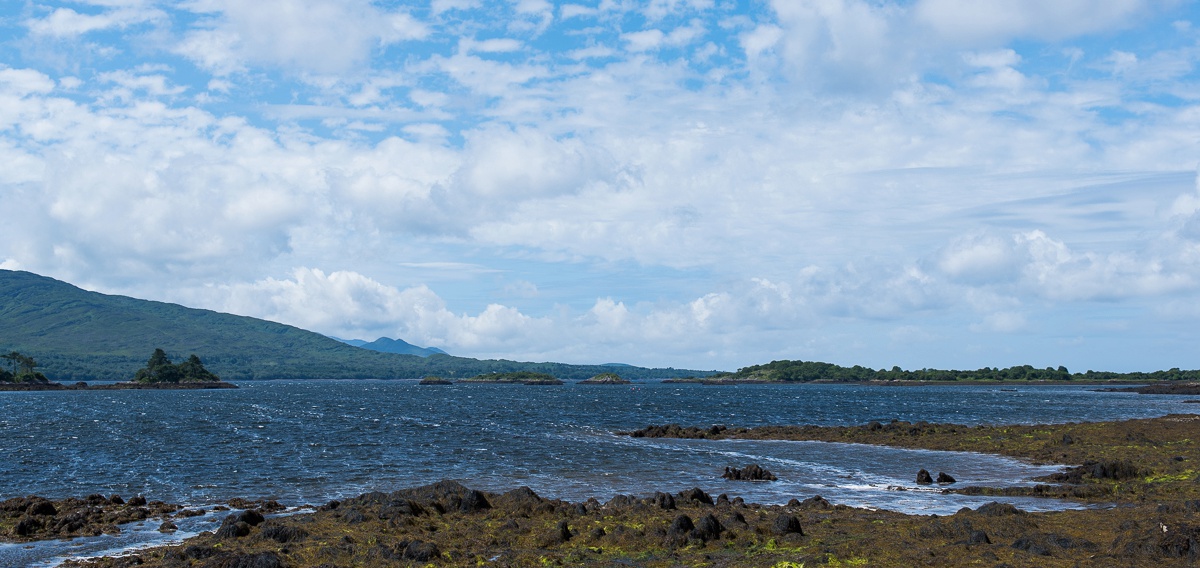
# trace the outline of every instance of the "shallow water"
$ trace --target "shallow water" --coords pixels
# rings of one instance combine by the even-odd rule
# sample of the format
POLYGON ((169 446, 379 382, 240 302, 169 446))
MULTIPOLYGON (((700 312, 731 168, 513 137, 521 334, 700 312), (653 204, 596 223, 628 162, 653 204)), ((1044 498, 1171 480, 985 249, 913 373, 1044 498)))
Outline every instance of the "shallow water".
MULTIPOLYGON (((234 497, 275 498, 288 505, 317 504, 374 490, 388 491, 450 478, 484 490, 504 491, 524 484, 543 496, 577 500, 701 487, 713 495, 723 493, 766 504, 821 495, 836 503, 920 513, 947 513, 992 500, 924 491, 894 491, 888 487, 915 489, 916 470, 947 471, 963 485, 1011 485, 1058 469, 992 456, 809 442, 632 439, 612 432, 671 422, 687 425, 854 424, 895 419, 961 423, 1037 423, 1125 419, 1196 411, 1180 397, 1092 392, 1091 387, 1063 386, 1011 387, 977 386, 874 387, 847 385, 764 385, 712 386, 651 383, 628 386, 419 385, 396 381, 277 381, 239 384, 242 389, 211 391, 0 392, 0 445, 7 455, 0 468, 0 499, 31 494, 59 497, 118 493, 202 507, 234 497), (776 483, 729 482, 719 478, 726 465, 742 467, 756 462, 781 477, 776 483)), ((1051 500, 1007 499, 1023 509, 1040 510, 1073 506, 1051 500)), ((7 565, 12 546, 0 547, 0 564, 7 565)))

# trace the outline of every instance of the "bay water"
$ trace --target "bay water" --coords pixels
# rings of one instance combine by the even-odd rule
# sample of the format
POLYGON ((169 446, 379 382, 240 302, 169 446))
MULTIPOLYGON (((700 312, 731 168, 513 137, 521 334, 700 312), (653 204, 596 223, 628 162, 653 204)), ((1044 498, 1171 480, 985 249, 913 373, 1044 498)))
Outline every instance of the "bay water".
MULTIPOLYGON (((542 496, 578 501, 593 497, 605 501, 618 494, 644 495, 658 491, 676 492, 693 487, 772 505, 819 495, 835 503, 908 512, 947 514, 993 500, 1009 501, 1026 510, 1051 510, 1078 506, 1067 502, 1027 498, 1002 499, 940 494, 915 485, 916 470, 946 471, 964 485, 1018 485, 1062 468, 992 456, 813 442, 639 439, 616 434, 654 424, 754 426, 780 424, 852 425, 892 419, 967 424, 1015 424, 1115 420, 1200 411, 1180 397, 1101 392, 1090 386, 1006 386, 725 385, 668 384, 531 386, 463 384, 427 387, 409 381, 306 381, 241 382, 238 390, 0 392, 0 499, 34 494, 52 498, 104 494, 136 495, 195 507, 222 503, 234 497, 277 499, 286 505, 318 504, 371 491, 390 491, 450 478, 476 489, 499 492, 526 485, 542 496), (754 463, 774 472, 781 481, 768 483, 731 482, 720 478, 726 466, 742 467, 754 463)), ((183 538, 218 520, 200 517, 175 536, 157 534, 146 525, 122 531, 124 535, 27 546, 0 544, 0 565, 51 563, 62 556, 107 552, 183 538)))

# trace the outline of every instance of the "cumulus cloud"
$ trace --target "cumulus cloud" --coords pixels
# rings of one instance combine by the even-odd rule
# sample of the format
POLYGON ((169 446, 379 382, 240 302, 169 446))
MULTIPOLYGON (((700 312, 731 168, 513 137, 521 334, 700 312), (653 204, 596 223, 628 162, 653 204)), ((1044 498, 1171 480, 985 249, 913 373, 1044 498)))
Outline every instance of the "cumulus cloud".
POLYGON ((1046 40, 1059 40, 1085 34, 1120 29, 1130 26, 1140 17, 1148 15, 1158 6, 1150 0, 1112 0, 1100 4, 1084 0, 1063 0, 1052 2, 1033 0, 979 0, 968 4, 950 0, 918 0, 914 9, 916 19, 929 27, 942 38, 959 45, 992 45, 1016 38, 1046 40))
POLYGON ((193 10, 207 18, 205 27, 189 32, 176 49, 179 53, 219 75, 226 74, 244 69, 249 65, 270 64, 301 72, 332 74, 357 70, 367 63, 372 50, 382 45, 422 38, 429 33, 427 26, 405 12, 386 12, 366 0, 339 1, 325 0, 305 0, 301 2, 270 0, 250 3, 233 0, 204 0, 190 5, 193 10))

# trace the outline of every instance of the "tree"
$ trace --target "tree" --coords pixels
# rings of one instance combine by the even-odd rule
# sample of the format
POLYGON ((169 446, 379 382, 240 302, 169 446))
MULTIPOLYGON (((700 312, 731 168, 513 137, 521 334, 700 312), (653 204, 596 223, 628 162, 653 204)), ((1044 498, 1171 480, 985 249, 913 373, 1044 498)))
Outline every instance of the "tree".
POLYGON ((11 373, 14 377, 17 373, 17 364, 21 357, 23 357, 21 353, 14 351, 7 354, 1 355, 0 354, 0 358, 7 359, 10 361, 11 369, 11 373))
POLYGON ((170 383, 219 381, 218 377, 207 370, 200 361, 199 357, 193 354, 184 362, 177 365, 172 363, 164 351, 158 347, 148 360, 146 367, 137 371, 134 378, 134 382, 153 383, 170 383))

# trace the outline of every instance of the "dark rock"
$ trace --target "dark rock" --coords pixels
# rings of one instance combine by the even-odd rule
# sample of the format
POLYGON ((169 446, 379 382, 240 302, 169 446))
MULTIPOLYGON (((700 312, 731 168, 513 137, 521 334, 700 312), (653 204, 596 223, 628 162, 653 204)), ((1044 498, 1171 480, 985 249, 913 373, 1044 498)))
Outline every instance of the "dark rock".
POLYGON ((217 549, 211 547, 196 545, 189 545, 182 550, 182 554, 185 558, 194 559, 203 559, 212 557, 219 553, 217 549))
POLYGON ((691 531, 690 535, 695 538, 705 541, 715 540, 719 538, 721 533, 725 530, 717 518, 710 513, 701 518, 696 524, 695 528, 691 531))
POLYGON ((132 507, 147 506, 147 500, 142 496, 138 495, 129 499, 126 504, 132 507))
POLYGON ((554 510, 554 504, 539 496, 528 487, 518 487, 494 498, 492 505, 511 514, 523 515, 527 516, 540 512, 548 512, 554 510))
POLYGON ((674 497, 669 494, 661 492, 656 492, 652 498, 648 501, 655 507, 664 510, 672 510, 676 509, 676 503, 674 497))
POLYGON ((317 511, 328 511, 335 510, 341 505, 340 501, 336 500, 332 500, 327 503, 319 507, 317 511))
POLYGON ((970 533, 967 543, 972 545, 987 544, 991 544, 991 541, 986 532, 979 530, 975 530, 970 533))
POLYGON ((681 535, 688 534, 696 528, 691 518, 685 514, 678 515, 668 528, 668 534, 673 535, 681 535))
POLYGON ((125 504, 124 500, 121 496, 117 494, 112 494, 108 500, 110 504, 121 505, 125 504))
POLYGON ((714 505, 712 498, 698 487, 678 493, 677 497, 684 502, 696 502, 710 505, 714 505))
POLYGON ((162 522, 157 530, 163 533, 169 533, 174 532, 178 530, 178 526, 169 520, 167 520, 162 522))
POLYGON ((348 524, 356 524, 364 522, 368 519, 367 518, 362 511, 354 508, 344 509, 341 513, 341 517, 344 522, 348 524))
POLYGON ((772 524, 772 532, 777 535, 796 534, 804 535, 802 527, 798 518, 794 516, 785 514, 781 514, 775 518, 772 524))
POLYGON ((741 469, 738 469, 727 466, 725 472, 722 476, 725 479, 739 481, 776 481, 777 477, 772 473, 756 464, 752 464, 741 469))
POLYGON ((256 526, 264 522, 265 518, 261 513, 255 510, 248 510, 238 514, 236 520, 239 521, 251 526, 256 526))
POLYGON ((831 509, 833 505, 821 496, 817 495, 809 498, 800 503, 800 507, 811 509, 831 509))
POLYGON ((637 503, 637 498, 632 495, 616 495, 606 503, 604 507, 613 508, 623 508, 630 507, 637 503))
POLYGON ((1055 534, 1043 533, 1035 533, 1018 538, 1012 545, 1013 548, 1042 556, 1051 556, 1054 550, 1071 550, 1075 549, 1098 550, 1099 546, 1089 541, 1055 534))
POLYGON ((474 512, 492 508, 490 504, 483 493, 477 490, 470 490, 464 494, 458 508, 461 512, 474 512))
POLYGON ((295 527, 276 525, 269 525, 263 527, 259 534, 261 538, 273 540, 279 543, 286 543, 300 541, 308 537, 309 533, 301 528, 295 527))
POLYGON ((19 521, 13 529, 12 533, 17 536, 29 536, 34 534, 43 527, 43 523, 39 520, 30 516, 25 516, 19 521))
POLYGON ((38 500, 29 505, 26 511, 29 515, 42 516, 56 516, 59 512, 52 502, 44 500, 38 500))
POLYGON ((219 528, 214 534, 215 538, 222 539, 237 538, 249 535, 251 528, 249 524, 238 520, 238 516, 234 515, 229 515, 224 520, 219 528))
POLYGON ((441 556, 439 548, 433 543, 429 543, 417 540, 410 543, 405 547, 402 558, 406 560, 410 560, 418 562, 428 562, 441 556))
POLYGON ((928 471, 924 469, 920 469, 917 474, 916 481, 917 484, 932 484, 934 480, 931 475, 928 471))
POLYGON ((424 514, 424 510, 419 504, 414 501, 406 499, 398 499, 388 503, 380 509, 379 516, 380 519, 394 519, 409 516, 418 516, 424 514))
POLYGON ((1136 478, 1140 476, 1140 469, 1130 462, 1122 460, 1103 460, 1105 461, 1086 463, 1084 465, 1088 474, 1097 479, 1103 479, 1120 480, 1136 478))
POLYGON ((956 479, 948 474, 944 472, 940 472, 935 481, 940 484, 951 484, 956 483, 956 479))
POLYGON ((282 568, 284 564, 281 558, 275 552, 262 552, 253 554, 234 554, 216 557, 205 564, 205 568, 282 568))
POLYGON ((589 532, 589 539, 596 540, 602 538, 608 534, 603 527, 598 527, 589 532))
POLYGON ((987 516, 1004 516, 1025 514, 1023 511, 1008 503, 991 502, 977 508, 976 513, 987 516))
POLYGON ((557 524, 556 529, 558 536, 563 543, 571 539, 573 535, 566 520, 562 520, 557 524))

